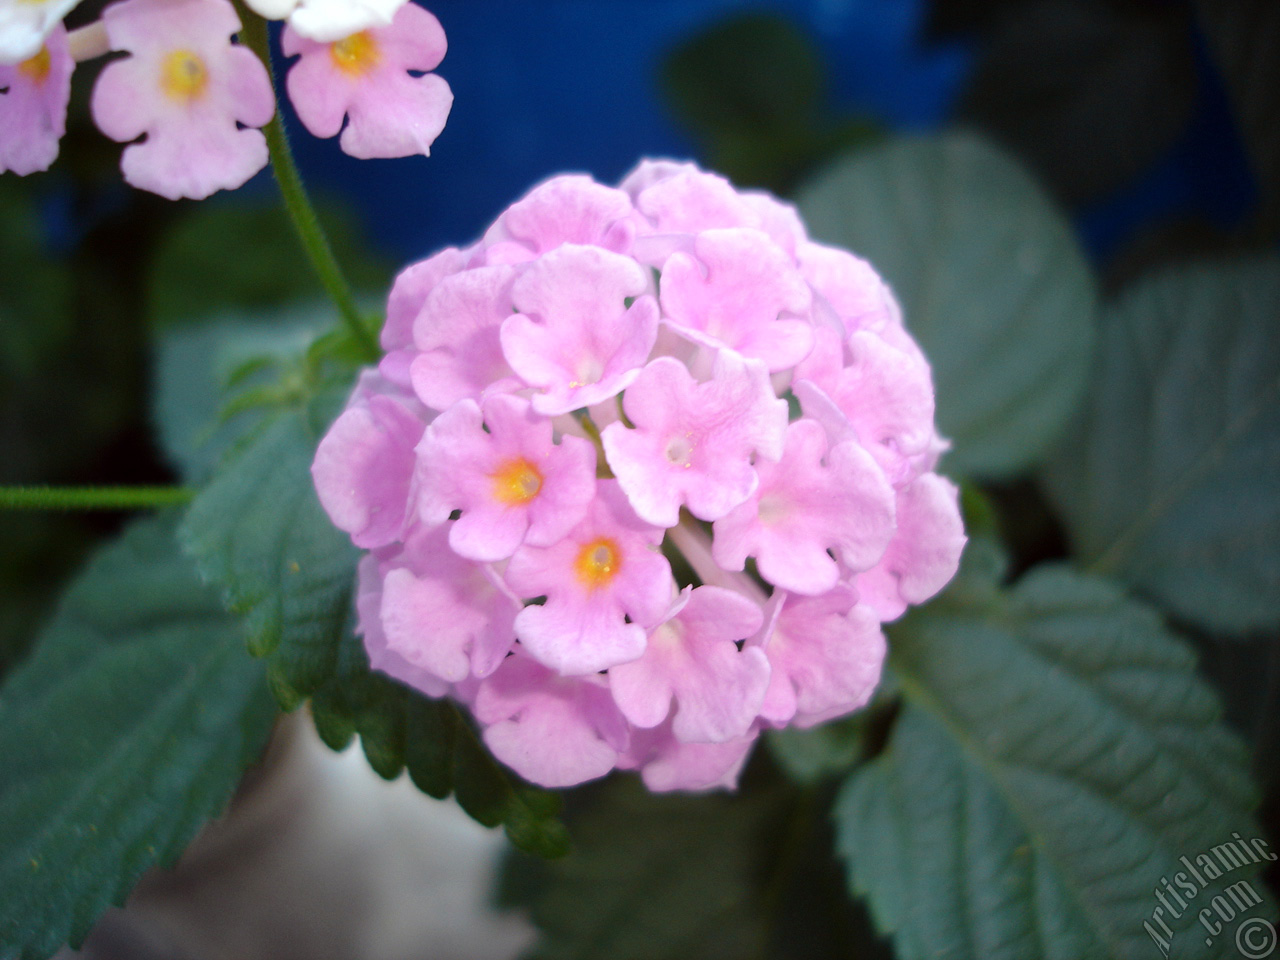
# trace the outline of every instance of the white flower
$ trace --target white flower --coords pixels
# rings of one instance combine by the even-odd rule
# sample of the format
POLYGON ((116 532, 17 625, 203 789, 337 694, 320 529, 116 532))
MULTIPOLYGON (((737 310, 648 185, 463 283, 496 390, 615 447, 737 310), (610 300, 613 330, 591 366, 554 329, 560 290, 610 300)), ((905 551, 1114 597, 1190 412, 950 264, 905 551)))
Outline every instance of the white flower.
MULTIPOLYGON (((246 0, 249 7, 266 19, 282 19, 287 17, 290 25, 302 36, 318 42, 328 43, 343 39, 367 28, 387 26, 406 0, 246 0)), ((11 3, 15 0, 0 0, 0 3, 11 3)))
POLYGON ((78 4, 80 0, 0 0, 0 64, 17 64, 35 56, 41 49, 46 38, 56 25, 78 4))

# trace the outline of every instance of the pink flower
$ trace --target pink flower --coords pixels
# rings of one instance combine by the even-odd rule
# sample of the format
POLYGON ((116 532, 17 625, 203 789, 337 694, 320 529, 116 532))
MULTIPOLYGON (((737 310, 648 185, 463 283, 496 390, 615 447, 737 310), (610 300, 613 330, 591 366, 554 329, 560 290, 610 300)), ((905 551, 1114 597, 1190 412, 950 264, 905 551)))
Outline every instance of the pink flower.
POLYGON ((922 603, 937 593, 955 575, 966 540, 958 504, 958 491, 953 483, 934 473, 925 473, 896 493, 897 532, 876 566, 857 575, 856 584, 866 603, 876 611, 881 620, 888 621, 901 616, 909 605, 922 603))
POLYGON ((382 622, 382 609, 385 581, 378 555, 371 553, 365 555, 359 563, 356 599, 357 619, 356 634, 362 637, 372 667, 432 697, 444 696, 450 689, 450 684, 433 672, 415 664, 399 652, 390 648, 382 622))
POLYGON ((955 571, 964 539, 954 487, 931 471, 945 445, 935 434, 929 366, 905 329, 889 288, 863 260, 810 242, 794 209, 763 193, 745 193, 689 164, 647 160, 615 190, 576 174, 548 179, 507 210, 471 248, 445 251, 402 272, 390 297, 380 376, 368 376, 316 454, 316 486, 337 524, 375 551, 361 566, 360 625, 374 666, 431 695, 446 693, 469 706, 493 755, 533 782, 564 787, 620 769, 636 771, 653 791, 733 787, 761 728, 816 724, 865 705, 879 680, 886 649, 880 625, 939 590, 955 571))
POLYGON ((770 372, 782 371, 804 359, 813 347, 812 323, 804 317, 810 307, 811 293, 797 269, 767 235, 755 229, 704 230, 695 240, 696 259, 684 253, 674 253, 664 267, 661 300, 668 322, 676 332, 702 345, 730 348, 748 357, 765 361, 770 372))
POLYGON ((517 274, 513 267, 502 265, 455 272, 435 283, 412 324, 414 349, 408 368, 415 391, 427 406, 442 411, 462 399, 478 399, 493 392, 510 390, 521 386, 504 357, 500 340, 501 324, 514 313, 511 286, 517 274))
POLYGON ((516 620, 517 637, 535 658, 563 675, 590 674, 638 658, 645 650, 647 629, 659 623, 674 598, 675 588, 668 561, 654 549, 662 538, 662 530, 639 520, 615 481, 601 481, 586 518, 557 543, 549 547, 522 546, 512 558, 506 572, 506 582, 515 593, 526 598, 546 597, 545 604, 525 606, 516 620))
POLYGON ((855 436, 874 457, 894 485, 907 482, 932 464, 941 449, 933 426, 934 400, 929 368, 923 357, 899 350, 875 334, 859 330, 843 340, 835 330, 823 328, 816 331, 816 346, 809 356, 796 367, 795 393, 806 410, 820 399, 811 392, 816 386, 837 406, 855 436))
POLYGON ((635 214, 627 195, 619 190, 603 186, 582 175, 568 175, 554 178, 540 185, 506 211, 486 234, 485 241, 487 263, 528 261, 565 243, 592 244, 620 253, 627 253, 636 232, 635 214))
POLYGON ((93 116, 102 133, 122 143, 147 137, 125 149, 121 165, 127 182, 171 199, 203 199, 219 189, 236 189, 267 164, 268 156, 264 135, 254 129, 270 121, 276 104, 264 65, 246 48, 230 43, 241 24, 227 0, 125 0, 107 7, 102 16, 112 49, 127 51, 133 56, 108 64, 97 81, 92 96, 93 116))
POLYGON ((527 779, 551 787, 569 786, 608 774, 629 742, 627 727, 609 695, 607 681, 595 675, 569 678, 559 676, 528 656, 516 654, 479 687, 473 708, 477 718, 485 727, 484 740, 496 757, 527 779))
POLYGON ((894 504, 892 488, 870 455, 853 439, 830 445, 821 426, 815 420, 801 419, 788 427, 785 452, 778 463, 757 463, 761 483, 750 499, 714 524, 713 557, 727 570, 742 570, 747 556, 755 556, 761 575, 776 587, 804 594, 822 594, 836 585, 841 570, 827 550, 834 549, 846 567, 856 570, 868 569, 880 558, 894 533, 894 504))
POLYGON ((501 347, 512 369, 528 384, 540 389, 532 397, 536 412, 555 416, 611 398, 627 387, 638 375, 656 340, 658 307, 649 292, 651 280, 636 261, 597 247, 567 244, 558 247, 532 264, 513 286, 512 296, 518 313, 502 322, 501 347))
POLYGON ((14 65, 0 65, 0 110, 0 173, 7 170, 22 175, 47 169, 57 157, 60 140, 65 130, 65 118, 70 95, 70 79, 74 64, 67 47, 66 31, 59 24, 49 35, 46 42, 32 57, 14 65))
POLYGON ((753 727, 747 734, 719 743, 688 743, 680 741, 672 731, 672 722, 668 722, 652 730, 638 729, 632 732, 628 750, 618 758, 618 769, 638 769, 646 786, 656 792, 679 791, 700 791, 718 788, 734 788, 748 755, 758 736, 758 729, 753 727))
POLYGON ((779 590, 770 601, 779 615, 758 641, 771 666, 771 678, 760 713, 761 717, 777 727, 792 724, 804 727, 851 712, 867 702, 879 680, 885 653, 885 642, 875 610, 855 602, 858 594, 847 585, 838 585, 826 593, 813 597, 791 596, 779 590))
POLYGON ((428 427, 418 451, 422 464, 420 514, 430 524, 444 523, 456 509, 462 514, 450 527, 449 543, 457 554, 480 562, 507 559, 523 543, 546 547, 559 542, 581 521, 596 493, 595 454, 589 441, 568 435, 555 445, 550 422, 532 415, 527 400, 498 394, 486 400, 483 409, 472 400, 459 401, 428 427))
POLYGON ((446 528, 418 529, 409 536, 403 550, 384 559, 378 568, 383 581, 379 622, 386 650, 414 668, 449 682, 459 683, 471 677, 487 677, 500 665, 514 643, 514 621, 520 606, 503 588, 496 574, 486 566, 457 557, 448 550, 446 528))
POLYGON ((752 495, 758 482, 751 458, 755 453, 775 461, 781 454, 787 419, 787 404, 774 394, 763 364, 725 351, 718 354, 712 379, 697 385, 684 365, 670 357, 659 357, 650 363, 626 392, 623 407, 636 429, 628 429, 620 421, 609 425, 602 434, 606 455, 631 503, 644 520, 666 527, 675 526, 682 502, 701 520, 717 520, 752 495))
POLYGON ((612 694, 625 717, 637 727, 652 728, 662 723, 675 706, 672 733, 682 743, 719 743, 745 736, 758 714, 769 678, 769 663, 759 648, 738 649, 737 643, 758 632, 763 618, 759 606, 740 594, 715 586, 702 586, 687 592, 669 618, 652 632, 642 658, 612 667, 610 673, 612 694))
POLYGON ((399 539, 412 515, 406 512, 416 462, 414 450, 430 417, 418 402, 373 371, 365 371, 346 410, 339 416, 319 445, 311 471, 320 501, 337 527, 350 534, 355 545, 365 548, 383 547, 399 539))
POLYGON ((303 124, 315 136, 329 138, 341 132, 340 147, 349 155, 364 159, 429 155, 430 147, 444 127, 452 105, 452 93, 446 81, 431 72, 416 77, 409 72, 432 71, 443 59, 447 46, 443 29, 434 15, 410 2, 402 5, 387 26, 369 28, 328 43, 305 38, 290 25, 285 28, 281 45, 286 56, 300 55, 286 77, 287 92, 303 124), (343 130, 344 116, 349 121, 343 130))

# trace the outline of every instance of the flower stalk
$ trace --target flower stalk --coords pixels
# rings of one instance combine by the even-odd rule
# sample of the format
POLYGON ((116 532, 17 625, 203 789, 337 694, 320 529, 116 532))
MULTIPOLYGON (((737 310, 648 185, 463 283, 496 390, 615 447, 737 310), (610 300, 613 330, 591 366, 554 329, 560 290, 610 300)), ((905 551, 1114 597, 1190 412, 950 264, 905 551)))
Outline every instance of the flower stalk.
MULTIPOLYGON (((367 360, 376 362, 381 352, 373 333, 362 317, 351 288, 334 254, 314 209, 295 162, 281 115, 278 109, 275 115, 263 128, 271 160, 271 167, 292 225, 324 289, 337 308, 344 324, 361 348, 367 360)), ((267 66, 273 89, 277 91, 277 103, 279 86, 271 58, 268 25, 264 19, 242 9, 240 13, 244 24, 241 37, 267 66)))
POLYGON ((128 510, 158 508, 188 503, 195 494, 191 489, 179 486, 120 486, 86 487, 7 486, 0 488, 0 509, 69 510, 128 510))

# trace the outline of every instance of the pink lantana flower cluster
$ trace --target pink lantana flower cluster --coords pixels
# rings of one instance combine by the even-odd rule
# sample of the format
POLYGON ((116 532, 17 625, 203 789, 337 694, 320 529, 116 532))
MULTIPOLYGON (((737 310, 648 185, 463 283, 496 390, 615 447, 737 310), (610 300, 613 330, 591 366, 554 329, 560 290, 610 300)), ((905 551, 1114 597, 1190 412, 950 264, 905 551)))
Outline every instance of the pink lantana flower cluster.
POLYGON ((516 203, 470 249, 447 249, 403 271, 390 294, 380 368, 367 372, 318 449, 312 472, 322 505, 365 554, 358 571, 358 625, 373 666, 431 696, 451 696, 469 707, 494 755, 530 781, 558 788, 632 768, 656 791, 731 786, 761 729, 817 724, 864 706, 878 682, 886 649, 881 624, 934 594, 953 576, 965 540, 954 486, 933 471, 945 444, 936 436, 930 369, 903 324, 893 295, 869 265, 849 253, 812 242, 793 209, 766 194, 744 192, 688 163, 644 162, 615 189, 576 175, 553 178, 516 203))
MULTIPOLYGON (((106 7, 100 20, 68 34, 59 21, 75 4, 74 0, 0 0, 0 168, 23 175, 48 168, 55 161, 64 131, 74 63, 110 53, 128 54, 106 64, 94 86, 91 111, 102 133, 125 144, 121 168, 128 183, 170 198, 203 199, 217 190, 238 188, 268 163, 267 142, 259 129, 275 115, 276 101, 267 69, 254 53, 234 40, 242 25, 230 0, 121 0, 106 7)), ((447 83, 430 72, 443 60, 447 41, 435 16, 406 0, 251 0, 248 5, 264 17, 289 19, 281 37, 284 55, 297 57, 286 78, 287 92, 303 124, 317 137, 340 136, 341 149, 358 158, 424 156, 445 125, 453 99, 447 83)))

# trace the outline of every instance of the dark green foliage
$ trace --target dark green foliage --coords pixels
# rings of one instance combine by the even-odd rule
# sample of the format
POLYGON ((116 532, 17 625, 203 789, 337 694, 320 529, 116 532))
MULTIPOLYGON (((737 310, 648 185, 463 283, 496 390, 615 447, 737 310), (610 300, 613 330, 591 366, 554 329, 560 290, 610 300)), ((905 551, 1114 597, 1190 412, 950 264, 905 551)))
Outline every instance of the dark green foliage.
MULTIPOLYGON (((874 914, 908 960, 932 956, 1036 958, 1147 957, 1154 945, 1141 924, 1158 904, 1151 894, 1162 876, 1173 879, 1181 856, 1194 857, 1239 834, 1260 835, 1248 812, 1255 802, 1245 748, 1222 726, 1217 698, 1193 676, 1193 656, 1152 613, 1106 582, 1058 568, 1039 568, 1008 594, 994 593, 986 604, 950 594, 893 629, 891 660, 910 702, 884 755, 849 779, 836 811, 853 889, 868 894, 874 914)), ((1175 956, 1229 956, 1230 936, 1207 952, 1193 912, 1173 924, 1175 956)), ((1257 874, 1252 863, 1199 893, 1204 903, 1228 884, 1257 874)))
POLYGON ((1044 474, 1081 559, 1146 591, 1181 616, 1218 630, 1237 631, 1280 624, 1280 294, 1280 258, 1269 256, 1166 270, 1133 286, 1107 311, 1092 396, 1084 414, 1044 474))
POLYGON ((625 957, 635 960, 711 960, 748 960, 763 954, 769 931, 764 883, 770 854, 762 848, 771 822, 787 812, 781 797, 657 796, 649 794, 635 777, 623 777, 599 787, 585 811, 573 820, 575 851, 553 865, 522 865, 533 876, 511 877, 509 895, 527 901, 543 936, 533 955, 542 959, 625 957))
MULTIPOLYGON (((189 510, 179 535, 207 578, 223 588, 230 607, 245 617, 250 652, 265 659, 268 682, 281 707, 290 711, 313 696, 312 713, 320 736, 334 749, 344 748, 357 733, 372 768, 388 780, 407 769, 416 786, 440 799, 453 793, 466 812, 489 827, 503 825, 514 844, 544 856, 560 856, 568 850, 568 835, 557 820, 558 798, 523 784, 493 760, 466 718, 448 701, 432 701, 371 670, 361 642, 353 633, 357 552, 321 509, 309 472, 316 445, 345 400, 353 371, 344 335, 325 335, 291 358, 283 347, 294 334, 286 334, 260 362, 243 359, 231 389, 223 419, 240 439, 221 438, 232 446, 189 510)), ((207 453, 171 428, 175 455, 198 466, 207 453)), ((176 362, 169 368, 180 377, 188 370, 176 362)), ((162 421, 181 405, 159 410, 162 421)))
POLYGON ((49 957, 66 941, 79 944, 103 909, 120 904, 147 867, 172 864, 205 821, 221 812, 246 766, 259 755, 276 716, 259 665, 244 655, 242 630, 177 549, 171 518, 139 522, 117 543, 103 550, 72 585, 30 659, 0 688, 0 956, 49 957))

